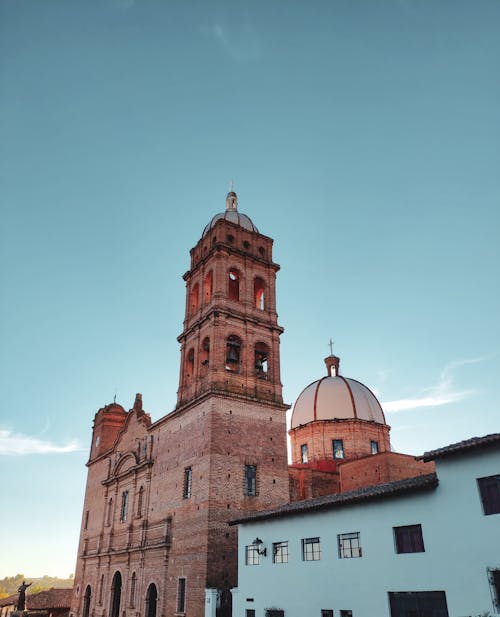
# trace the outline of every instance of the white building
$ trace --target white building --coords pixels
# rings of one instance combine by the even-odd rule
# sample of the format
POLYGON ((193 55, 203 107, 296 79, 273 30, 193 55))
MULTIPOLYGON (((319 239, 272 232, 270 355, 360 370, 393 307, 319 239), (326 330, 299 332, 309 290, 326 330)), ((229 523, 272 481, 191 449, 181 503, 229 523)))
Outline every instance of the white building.
POLYGON ((233 594, 233 617, 474 617, 486 615, 500 615, 500 433, 473 439, 423 454, 424 460, 435 460, 437 473, 289 504, 280 508, 250 515, 232 522, 239 525, 239 583, 233 594))

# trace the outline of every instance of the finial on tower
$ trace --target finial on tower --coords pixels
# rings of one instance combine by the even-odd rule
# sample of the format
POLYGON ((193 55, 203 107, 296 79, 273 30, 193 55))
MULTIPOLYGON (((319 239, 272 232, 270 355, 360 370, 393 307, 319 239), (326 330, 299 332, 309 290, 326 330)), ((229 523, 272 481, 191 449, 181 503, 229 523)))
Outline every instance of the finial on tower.
POLYGON ((330 355, 324 360, 326 365, 327 371, 327 376, 335 377, 339 375, 339 370, 340 358, 333 354, 333 346, 334 342, 331 338, 328 343, 330 348, 330 355))
POLYGON ((231 178, 229 189, 229 191, 226 198, 226 211, 233 211, 237 210, 237 196, 234 190, 234 183, 232 179, 231 178))

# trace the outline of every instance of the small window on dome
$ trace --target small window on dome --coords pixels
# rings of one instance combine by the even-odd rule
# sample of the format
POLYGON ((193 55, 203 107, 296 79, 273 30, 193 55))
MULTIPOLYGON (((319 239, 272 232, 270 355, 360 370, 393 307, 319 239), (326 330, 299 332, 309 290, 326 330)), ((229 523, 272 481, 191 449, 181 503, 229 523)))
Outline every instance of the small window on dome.
POLYGON ((371 454, 373 455, 378 454, 379 450, 379 445, 377 441, 373 440, 370 442, 371 446, 371 454))
POLYGON ((302 444, 301 447, 301 463, 306 464, 308 463, 308 448, 307 444, 302 444))
POLYGON ((336 440, 332 440, 333 458, 336 460, 340 460, 345 458, 345 454, 344 449, 343 440, 339 439, 334 439, 336 440))

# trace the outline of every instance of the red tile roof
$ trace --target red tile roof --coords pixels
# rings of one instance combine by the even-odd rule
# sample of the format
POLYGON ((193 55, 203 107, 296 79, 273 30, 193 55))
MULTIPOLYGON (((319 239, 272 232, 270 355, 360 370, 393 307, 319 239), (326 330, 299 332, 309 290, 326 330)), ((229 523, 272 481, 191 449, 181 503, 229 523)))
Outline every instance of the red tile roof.
POLYGON ((362 488, 347 492, 320 497, 286 504, 274 509, 250 514, 246 516, 229 522, 230 525, 235 525, 240 523, 251 522, 299 514, 306 512, 313 511, 332 509, 345 505, 385 498, 427 490, 432 490, 438 486, 438 481, 436 473, 425 475, 362 488))
POLYGON ((426 452, 420 458, 425 462, 437 459, 465 453, 471 450, 475 450, 500 445, 500 433, 496 433, 480 437, 475 437, 434 450, 426 452))
MULTIPOLYGON (((69 608, 70 606, 73 592, 72 588, 53 588, 33 594, 27 593, 26 596, 26 604, 29 610, 36 610, 62 608, 69 608)), ((19 594, 17 593, 0 600, 0 606, 7 606, 12 604, 16 605, 17 603, 19 594)))

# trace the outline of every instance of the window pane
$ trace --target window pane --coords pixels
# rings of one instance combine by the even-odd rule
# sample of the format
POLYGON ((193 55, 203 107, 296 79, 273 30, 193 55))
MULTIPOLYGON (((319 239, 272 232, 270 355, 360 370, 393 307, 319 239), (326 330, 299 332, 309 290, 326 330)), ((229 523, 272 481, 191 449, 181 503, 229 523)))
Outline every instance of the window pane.
POLYGON ((343 459, 344 457, 344 453, 343 440, 338 439, 338 440, 332 440, 333 458, 336 459, 343 459))
POLYGON ((256 465, 245 465, 244 492, 245 496, 254 496, 257 494, 256 489, 256 465))
POLYGON ((362 555, 360 544, 360 532, 352 532, 354 533, 342 534, 338 534, 338 544, 339 558, 350 558, 361 557, 362 555))
POLYGON ((288 563, 288 541, 273 543, 273 563, 288 563))
POLYGON ((245 565, 260 565, 260 556, 257 547, 254 545, 249 545, 245 547, 245 565))
POLYGON ((320 544, 320 540, 317 536, 316 538, 306 538, 302 540, 302 557, 304 561, 315 561, 320 560, 321 555, 320 544))
POLYGON ((396 549, 396 553, 408 553, 423 552, 425 551, 421 525, 416 525, 404 526, 398 527, 394 527, 394 533, 396 549))
POLYGON ((488 515, 500 513, 500 474, 488 477, 480 478, 477 480, 480 492, 484 514, 488 515))

